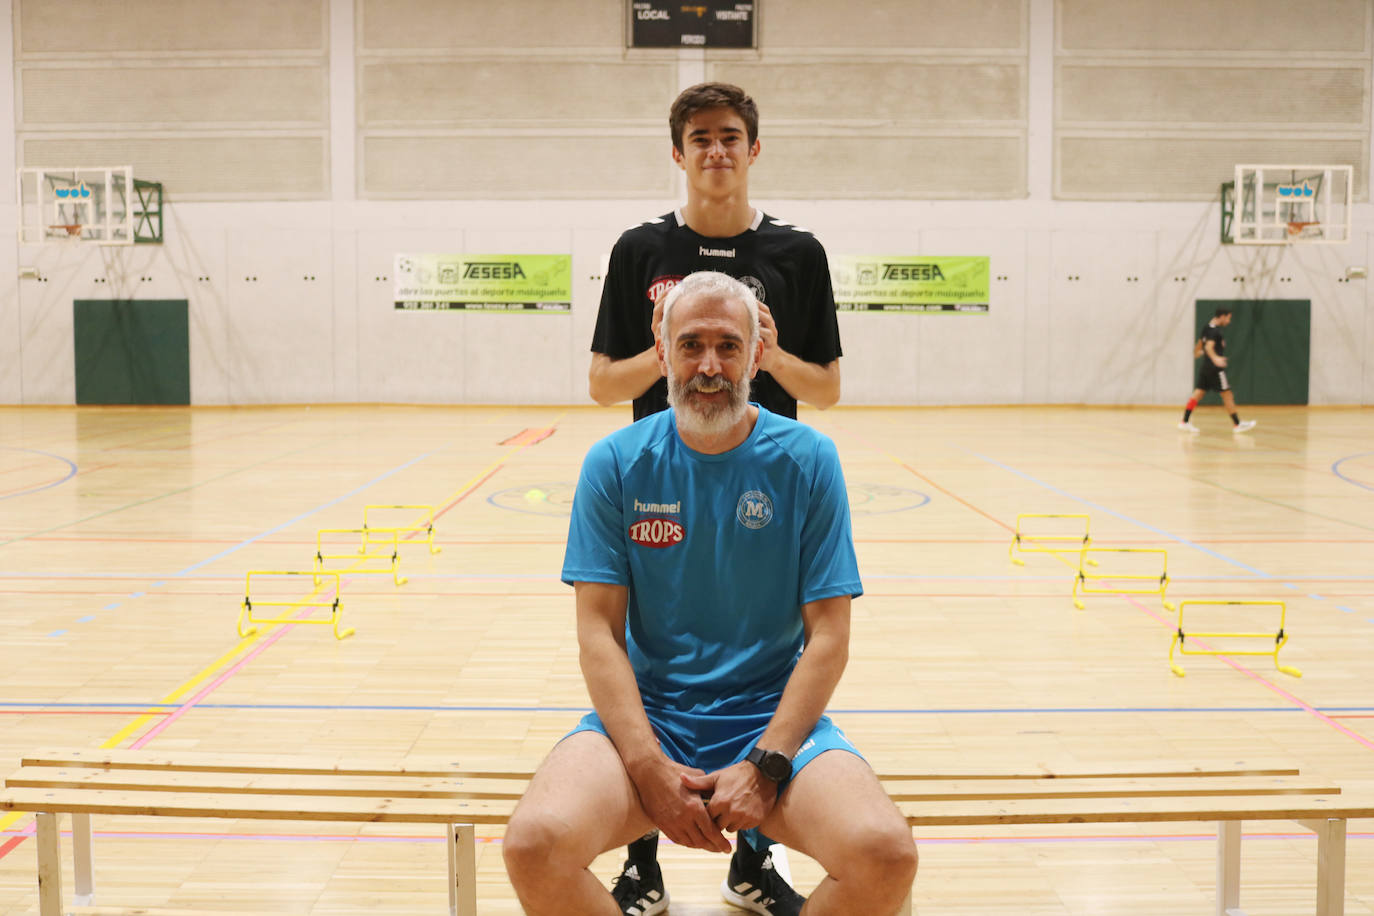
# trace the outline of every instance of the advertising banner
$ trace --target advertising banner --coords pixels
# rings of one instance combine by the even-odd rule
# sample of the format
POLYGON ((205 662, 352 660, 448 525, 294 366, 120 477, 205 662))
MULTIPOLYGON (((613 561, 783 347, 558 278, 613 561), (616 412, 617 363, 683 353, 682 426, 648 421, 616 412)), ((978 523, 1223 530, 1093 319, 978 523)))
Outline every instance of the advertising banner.
POLYGON ((394 274, 394 307, 398 310, 434 310, 529 314, 567 314, 571 312, 572 282, 570 255, 502 255, 396 254, 394 274))
POLYGON ((915 314, 985 314, 989 312, 990 258, 985 256, 916 256, 840 255, 831 259, 832 282, 839 311, 915 314))

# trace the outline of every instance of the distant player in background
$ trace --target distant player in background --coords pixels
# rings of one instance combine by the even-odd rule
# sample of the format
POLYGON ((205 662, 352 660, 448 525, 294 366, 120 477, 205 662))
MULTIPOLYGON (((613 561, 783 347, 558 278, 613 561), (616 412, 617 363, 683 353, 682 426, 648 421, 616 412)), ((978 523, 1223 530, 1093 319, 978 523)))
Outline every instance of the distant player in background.
POLYGON ((1195 356, 1201 356, 1202 361, 1197 373, 1195 387, 1186 405, 1182 420, 1178 425, 1179 429, 1192 433, 1199 433, 1201 429, 1191 422, 1191 414, 1206 391, 1213 390, 1219 391, 1225 408, 1233 423, 1233 433, 1243 433, 1257 426, 1254 420, 1240 421, 1226 371, 1225 342, 1222 329, 1230 325, 1232 318, 1232 309, 1223 306, 1216 309, 1214 317, 1205 328, 1195 350, 1195 356))

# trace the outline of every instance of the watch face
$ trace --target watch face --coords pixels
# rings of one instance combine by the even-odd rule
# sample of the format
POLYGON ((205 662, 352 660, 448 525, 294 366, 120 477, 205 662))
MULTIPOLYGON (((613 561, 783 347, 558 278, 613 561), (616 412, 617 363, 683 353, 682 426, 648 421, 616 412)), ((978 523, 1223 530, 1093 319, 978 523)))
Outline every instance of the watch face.
POLYGON ((775 782, 781 782, 789 778, 792 772, 791 762, 787 756, 782 753, 755 748, 748 758, 757 765, 764 776, 775 782))

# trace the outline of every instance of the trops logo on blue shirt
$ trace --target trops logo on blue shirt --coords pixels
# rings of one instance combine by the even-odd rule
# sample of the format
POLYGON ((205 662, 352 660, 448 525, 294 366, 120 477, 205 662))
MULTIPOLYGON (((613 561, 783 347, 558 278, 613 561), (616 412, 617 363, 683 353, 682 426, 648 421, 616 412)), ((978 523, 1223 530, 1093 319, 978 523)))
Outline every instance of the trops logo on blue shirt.
POLYGON ((681 500, 670 503, 644 502, 635 497, 633 504, 634 511, 642 513, 655 513, 657 517, 641 518, 630 525, 627 533, 631 540, 642 546, 653 548, 665 548, 681 542, 685 537, 685 527, 676 519, 661 516, 681 514, 681 500))
POLYGON ((744 493, 737 502, 736 513, 738 521, 747 528, 758 530, 764 527, 772 520, 774 512, 772 502, 766 494, 756 490, 752 490, 744 493))

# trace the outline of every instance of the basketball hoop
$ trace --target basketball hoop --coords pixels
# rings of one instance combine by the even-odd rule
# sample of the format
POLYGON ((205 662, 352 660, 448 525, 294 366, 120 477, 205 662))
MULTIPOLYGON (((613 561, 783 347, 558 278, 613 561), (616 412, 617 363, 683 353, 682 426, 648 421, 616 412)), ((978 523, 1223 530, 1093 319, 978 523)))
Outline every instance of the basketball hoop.
POLYGON ((1317 221, 1287 221, 1287 235, 1289 242, 1298 239, 1318 238, 1322 237, 1321 223, 1317 221))
POLYGON ((83 228, 83 224, 57 224, 48 226, 50 236, 58 238, 77 239, 81 238, 83 228))

